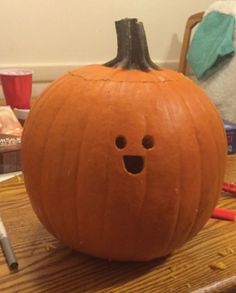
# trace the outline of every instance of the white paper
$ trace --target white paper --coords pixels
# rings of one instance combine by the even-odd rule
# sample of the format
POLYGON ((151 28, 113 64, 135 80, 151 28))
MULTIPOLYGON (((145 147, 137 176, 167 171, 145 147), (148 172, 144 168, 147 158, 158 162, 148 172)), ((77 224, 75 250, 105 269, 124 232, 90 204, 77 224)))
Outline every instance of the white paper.
POLYGON ((3 223, 1 217, 0 218, 0 240, 2 240, 2 239, 7 237, 7 234, 3 223))
POLYGON ((0 182, 2 182, 14 177, 22 174, 22 172, 20 171, 16 172, 14 172, 3 174, 0 175, 0 182))

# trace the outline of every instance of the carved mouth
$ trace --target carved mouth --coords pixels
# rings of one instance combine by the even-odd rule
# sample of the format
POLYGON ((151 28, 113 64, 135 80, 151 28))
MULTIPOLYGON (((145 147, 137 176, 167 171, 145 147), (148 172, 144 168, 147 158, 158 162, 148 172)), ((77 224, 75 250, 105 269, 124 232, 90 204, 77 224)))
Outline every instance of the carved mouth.
POLYGON ((127 156, 123 156, 123 160, 125 168, 129 173, 136 174, 140 173, 143 170, 144 166, 144 158, 141 156, 129 156, 125 155, 127 156))

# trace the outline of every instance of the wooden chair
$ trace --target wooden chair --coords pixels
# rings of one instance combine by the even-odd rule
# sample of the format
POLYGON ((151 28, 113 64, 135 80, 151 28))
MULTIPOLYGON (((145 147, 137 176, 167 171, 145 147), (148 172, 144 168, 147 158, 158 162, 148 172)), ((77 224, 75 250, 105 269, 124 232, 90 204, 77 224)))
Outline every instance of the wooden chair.
POLYGON ((187 21, 185 28, 184 36, 183 38, 183 42, 181 50, 179 64, 178 71, 184 73, 182 74, 186 74, 187 62, 187 53, 189 46, 189 45, 191 38, 191 33, 193 28, 202 20, 204 13, 205 12, 200 12, 190 16, 187 21))

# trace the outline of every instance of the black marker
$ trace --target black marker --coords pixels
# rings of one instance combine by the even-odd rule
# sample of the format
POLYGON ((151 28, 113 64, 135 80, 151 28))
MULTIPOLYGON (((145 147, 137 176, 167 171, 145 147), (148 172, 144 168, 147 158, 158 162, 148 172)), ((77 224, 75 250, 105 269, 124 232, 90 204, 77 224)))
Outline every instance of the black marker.
POLYGON ((7 236, 6 230, 2 221, 2 220, 0 216, 0 241, 2 249, 6 259, 8 265, 11 271, 17 271, 18 269, 18 263, 16 259, 15 255, 12 249, 11 245, 7 236))

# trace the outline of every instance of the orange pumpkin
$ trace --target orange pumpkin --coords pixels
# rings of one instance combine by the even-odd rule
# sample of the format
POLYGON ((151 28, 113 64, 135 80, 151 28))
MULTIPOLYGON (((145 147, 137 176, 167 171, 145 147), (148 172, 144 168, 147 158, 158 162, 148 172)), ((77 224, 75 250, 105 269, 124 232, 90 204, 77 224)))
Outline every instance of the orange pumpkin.
POLYGON ((116 22, 118 38, 118 53, 116 58, 104 65, 92 65, 69 72, 54 82, 46 89, 33 107, 24 128, 22 148, 23 167, 26 187, 33 207, 40 220, 51 233, 70 247, 95 256, 115 260, 127 260, 144 261, 167 255, 197 234, 209 218, 216 204, 223 180, 226 155, 226 140, 222 122, 213 104, 203 91, 184 75, 167 69, 159 68, 151 61, 148 52, 143 26, 134 19, 126 19, 116 22))

